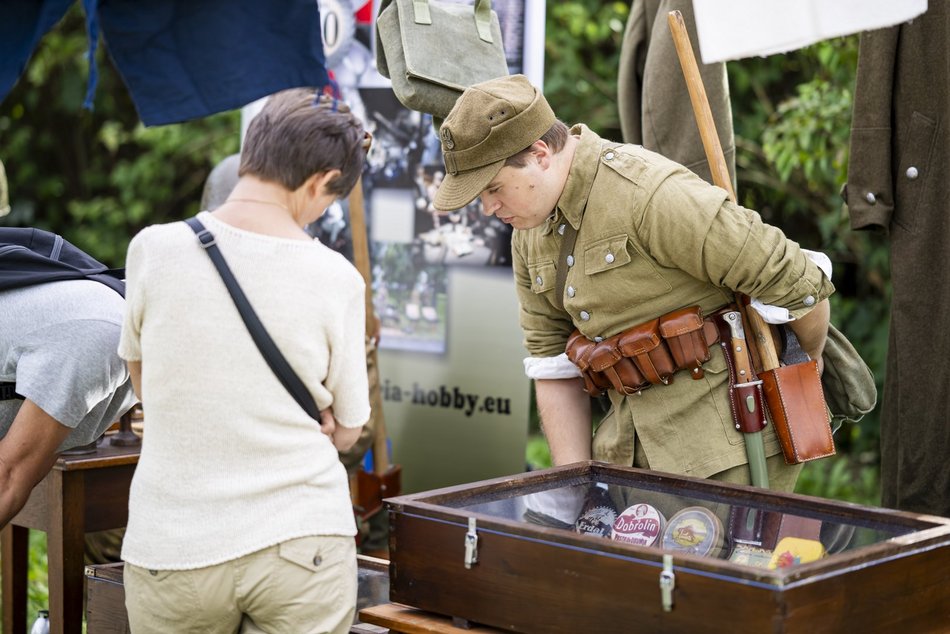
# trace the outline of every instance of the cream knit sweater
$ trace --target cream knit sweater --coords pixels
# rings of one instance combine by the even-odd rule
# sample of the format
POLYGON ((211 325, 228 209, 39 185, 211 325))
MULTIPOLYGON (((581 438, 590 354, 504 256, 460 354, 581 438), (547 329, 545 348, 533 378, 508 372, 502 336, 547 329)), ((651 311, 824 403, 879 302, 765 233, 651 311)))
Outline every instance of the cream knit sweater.
MULTIPOLYGON (((130 242, 127 260, 127 312, 118 353, 126 360, 141 361, 145 427, 142 452, 130 493, 128 526, 121 553, 127 562, 150 569, 192 569, 228 561, 289 539, 310 535, 355 535, 355 528, 346 475, 332 443, 278 381, 253 342, 216 269, 187 224, 180 222, 146 228, 130 242)), ((320 409, 332 406, 338 425, 354 428, 367 422, 369 409, 364 340, 364 284, 356 269, 341 256, 319 243, 271 237, 237 229, 202 211, 198 218, 216 237, 219 248, 258 315, 282 353, 310 390, 320 409)))

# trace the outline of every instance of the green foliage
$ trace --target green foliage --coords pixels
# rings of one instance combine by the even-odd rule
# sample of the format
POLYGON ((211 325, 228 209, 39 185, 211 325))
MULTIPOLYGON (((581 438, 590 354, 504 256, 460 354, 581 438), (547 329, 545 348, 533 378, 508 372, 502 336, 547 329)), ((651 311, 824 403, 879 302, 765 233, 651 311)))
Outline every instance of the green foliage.
POLYGON ((617 97, 617 70, 620 58, 620 48, 629 11, 629 2, 603 2, 599 0, 579 0, 570 2, 548 2, 546 16, 545 69, 544 87, 546 97, 555 106, 559 118, 569 124, 582 122, 607 138, 620 139, 620 120, 616 105, 617 97))
POLYGON ((122 265, 128 241, 144 225, 181 219, 197 212, 205 177, 216 162, 239 149, 240 114, 236 111, 178 125, 144 128, 127 93, 102 46, 98 56, 99 79, 93 113, 80 108, 86 91, 87 63, 85 59, 87 43, 82 14, 77 4, 57 27, 44 38, 16 87, 0 105, 0 154, 10 179, 12 211, 4 225, 37 226, 57 232, 109 265, 122 265))
POLYGON ((538 433, 529 435, 528 441, 526 447, 526 462, 532 470, 548 468, 552 466, 552 461, 549 448, 543 434, 538 433))
POLYGON ((879 470, 877 466, 877 456, 873 453, 869 452, 864 454, 839 454, 834 457, 812 462, 806 463, 796 484, 795 493, 816 496, 873 506, 880 505, 880 487, 879 470))
MULTIPOLYGON (((792 53, 728 63, 736 132, 739 195, 744 205, 760 212, 765 221, 780 227, 803 246, 828 253, 834 264, 837 293, 832 298, 832 320, 849 338, 868 363, 878 382, 879 396, 883 388, 890 296, 887 248, 880 236, 850 230, 848 213, 839 193, 847 175, 853 85, 857 56, 857 36, 822 42, 792 53)), ((835 436, 840 451, 856 454, 878 451, 879 408, 858 424, 847 424, 835 436)))

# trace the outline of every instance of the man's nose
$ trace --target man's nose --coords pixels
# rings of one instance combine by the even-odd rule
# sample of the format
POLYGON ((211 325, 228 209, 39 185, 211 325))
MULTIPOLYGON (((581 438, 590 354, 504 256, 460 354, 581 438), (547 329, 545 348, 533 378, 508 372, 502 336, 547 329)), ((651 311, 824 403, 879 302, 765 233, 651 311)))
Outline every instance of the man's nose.
POLYGON ((483 214, 487 216, 494 215, 500 207, 499 201, 488 194, 482 194, 480 197, 482 202, 483 214))

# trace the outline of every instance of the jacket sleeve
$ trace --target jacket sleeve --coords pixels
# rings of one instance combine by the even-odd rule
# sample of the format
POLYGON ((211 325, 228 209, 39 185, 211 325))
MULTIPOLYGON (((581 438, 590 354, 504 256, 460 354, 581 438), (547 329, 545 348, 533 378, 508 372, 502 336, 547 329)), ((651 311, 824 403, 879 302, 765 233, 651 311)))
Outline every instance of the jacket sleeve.
POLYGON ((792 317, 800 317, 833 293, 834 287, 818 266, 807 257, 797 243, 787 238, 781 230, 762 221, 758 213, 737 205, 726 199, 724 190, 709 186, 681 170, 664 179, 654 192, 639 224, 638 232, 645 241, 652 257, 662 266, 681 269, 697 279, 747 295, 764 303, 787 308, 792 317))
POLYGON ((531 357, 554 357, 564 353, 567 340, 574 328, 573 323, 566 312, 557 310, 549 299, 556 291, 554 287, 556 274, 555 263, 551 261, 528 262, 525 255, 527 250, 526 241, 532 239, 533 231, 515 231, 512 244, 514 279, 519 300, 520 314, 520 322, 524 335, 524 346, 531 357), (540 285, 533 283, 539 275, 544 283, 540 285))
POLYGON ((844 190, 844 197, 849 209, 852 229, 885 229, 889 226, 894 208, 892 138, 892 126, 891 122, 894 74, 899 31, 899 26, 863 33, 860 40, 850 144, 850 154, 847 183, 844 190))

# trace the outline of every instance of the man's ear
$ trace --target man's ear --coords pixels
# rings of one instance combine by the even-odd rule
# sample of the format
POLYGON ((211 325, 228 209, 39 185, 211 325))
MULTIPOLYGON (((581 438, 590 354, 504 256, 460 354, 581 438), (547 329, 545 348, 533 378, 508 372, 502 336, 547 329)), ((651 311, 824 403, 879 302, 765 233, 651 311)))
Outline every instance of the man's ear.
POLYGON ((531 145, 531 153, 538 162, 541 168, 546 169, 550 165, 552 154, 550 147, 543 140, 538 140, 531 145))
POLYGON ((337 169, 333 169, 321 172, 315 174, 308 179, 305 184, 308 195, 315 198, 318 196, 326 194, 326 188, 331 181, 341 175, 341 170, 337 169))

